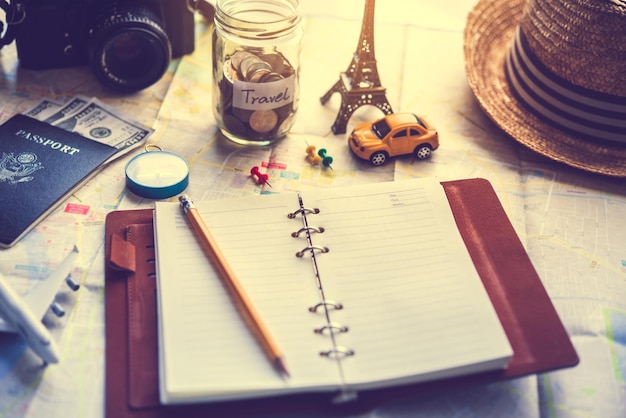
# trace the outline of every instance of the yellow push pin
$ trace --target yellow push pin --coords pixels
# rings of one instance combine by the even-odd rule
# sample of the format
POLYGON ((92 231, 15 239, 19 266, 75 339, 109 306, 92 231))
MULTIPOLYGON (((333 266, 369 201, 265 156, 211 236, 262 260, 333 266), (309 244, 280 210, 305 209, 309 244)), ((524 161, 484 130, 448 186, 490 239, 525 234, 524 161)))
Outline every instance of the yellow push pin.
POLYGON ((322 157, 316 154, 315 153, 316 147, 313 145, 308 145, 306 149, 306 155, 307 153, 306 159, 310 164, 315 165, 319 165, 322 161, 322 157))

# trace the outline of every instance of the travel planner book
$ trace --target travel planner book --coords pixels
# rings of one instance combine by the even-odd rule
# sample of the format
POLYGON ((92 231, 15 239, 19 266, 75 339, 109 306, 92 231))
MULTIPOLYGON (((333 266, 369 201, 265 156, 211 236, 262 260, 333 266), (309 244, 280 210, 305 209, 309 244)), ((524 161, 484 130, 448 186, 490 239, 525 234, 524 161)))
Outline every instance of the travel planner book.
POLYGON ((421 179, 341 188, 331 188, 222 200, 194 202, 264 321, 282 349, 291 377, 285 380, 275 372, 240 317, 211 266, 178 203, 156 202, 154 215, 159 343, 159 378, 161 403, 170 404, 241 399, 307 392, 348 392, 442 379, 504 368, 514 353, 460 235, 440 182, 421 179))

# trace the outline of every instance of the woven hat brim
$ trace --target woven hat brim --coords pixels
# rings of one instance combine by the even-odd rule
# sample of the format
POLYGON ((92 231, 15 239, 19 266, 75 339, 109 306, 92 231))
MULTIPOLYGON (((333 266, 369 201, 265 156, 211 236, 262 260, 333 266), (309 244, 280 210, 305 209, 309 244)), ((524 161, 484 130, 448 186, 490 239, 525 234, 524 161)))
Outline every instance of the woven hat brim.
POLYGON ((517 99, 508 86, 504 63, 506 54, 524 10, 525 0, 480 0, 469 14, 465 30, 464 49, 468 82, 480 106, 485 112, 500 128, 517 141, 536 152, 556 161, 591 172, 618 177, 626 177, 626 145, 608 143, 569 134, 535 116, 517 99))

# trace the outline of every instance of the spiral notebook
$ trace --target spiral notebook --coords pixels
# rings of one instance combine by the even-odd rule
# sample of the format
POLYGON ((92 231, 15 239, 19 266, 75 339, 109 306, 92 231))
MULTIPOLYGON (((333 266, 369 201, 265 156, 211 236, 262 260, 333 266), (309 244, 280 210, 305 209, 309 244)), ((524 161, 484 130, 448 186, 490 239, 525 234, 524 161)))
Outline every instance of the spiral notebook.
POLYGON ((504 368, 514 354, 493 306, 463 242, 441 183, 421 179, 341 188, 332 188, 195 203, 201 214, 282 351, 291 377, 285 380, 275 372, 240 317, 199 244, 178 203, 156 202, 155 229, 159 331, 160 402, 167 404, 252 398, 291 393, 329 391, 346 395, 363 390, 428 381, 504 368))
POLYGON ((408 397, 423 396, 470 385, 474 386, 574 366, 578 363, 578 356, 567 333, 522 244, 517 236, 490 183, 484 179, 464 179, 442 183, 457 226, 513 348, 513 357, 505 367, 487 372, 365 391, 354 401, 339 406, 330 402, 334 398, 324 391, 240 400, 172 405, 162 405, 159 398, 158 342, 154 246, 153 209, 125 210, 113 211, 107 215, 105 235, 106 375, 106 418, 155 418, 213 416, 231 416, 244 417, 275 416, 293 417, 317 413, 321 416, 360 415, 381 405, 408 397))

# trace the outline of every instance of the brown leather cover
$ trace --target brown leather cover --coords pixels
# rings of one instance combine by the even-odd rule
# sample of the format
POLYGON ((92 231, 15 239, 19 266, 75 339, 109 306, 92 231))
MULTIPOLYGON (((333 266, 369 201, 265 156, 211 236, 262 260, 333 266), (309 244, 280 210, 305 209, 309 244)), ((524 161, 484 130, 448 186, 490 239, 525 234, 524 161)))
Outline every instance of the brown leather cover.
POLYGON ((506 369, 469 376, 360 393, 358 401, 343 405, 333 405, 329 393, 281 396, 262 399, 190 405, 163 406, 159 404, 156 295, 152 209, 110 212, 106 219, 105 305, 106 309, 106 418, 225 416, 250 417, 265 413, 295 415, 300 411, 323 413, 334 416, 368 410, 383 402, 404 397, 426 394, 463 385, 485 383, 573 366, 578 363, 578 356, 528 256, 489 182, 483 179, 470 179, 442 183, 461 234, 503 325, 514 351, 513 357, 506 369))

